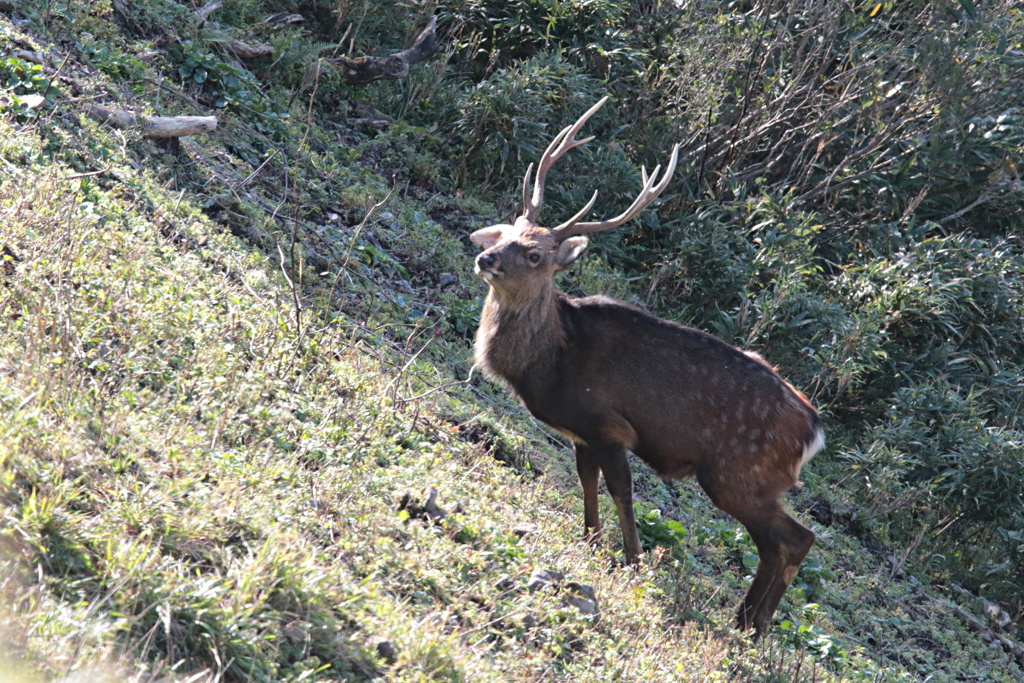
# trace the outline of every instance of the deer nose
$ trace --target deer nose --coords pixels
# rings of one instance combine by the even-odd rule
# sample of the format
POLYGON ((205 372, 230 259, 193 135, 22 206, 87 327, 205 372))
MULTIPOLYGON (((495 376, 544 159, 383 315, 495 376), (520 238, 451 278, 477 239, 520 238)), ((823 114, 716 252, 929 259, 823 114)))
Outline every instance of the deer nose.
POLYGON ((482 270, 487 270, 493 267, 497 259, 496 259, 494 255, 485 253, 481 253, 476 259, 477 267, 482 270))

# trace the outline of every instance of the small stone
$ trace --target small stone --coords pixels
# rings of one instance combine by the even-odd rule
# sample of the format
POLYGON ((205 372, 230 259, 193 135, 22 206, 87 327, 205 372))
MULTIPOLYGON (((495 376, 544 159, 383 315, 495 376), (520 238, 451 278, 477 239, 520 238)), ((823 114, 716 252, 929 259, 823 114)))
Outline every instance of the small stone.
POLYGON ((566 599, 567 604, 577 608, 582 614, 589 615, 595 615, 598 611, 598 607, 596 602, 578 595, 571 595, 566 599))
POLYGON ((577 608, 582 613, 588 615, 593 615, 598 613, 598 606, 594 587, 576 582, 570 582, 566 584, 566 590, 569 594, 565 600, 567 604, 577 608))
POLYGON ((446 272, 440 274, 438 282, 438 286, 442 289, 451 285, 455 283, 457 279, 453 274, 446 272))
POLYGON ((536 568, 532 573, 527 583, 527 587, 531 593, 542 587, 553 585, 558 586, 564 579, 564 575, 554 570, 536 568))
POLYGON ((569 582, 566 586, 568 590, 589 600, 596 602, 596 594, 595 589, 591 586, 574 582, 569 582))
POLYGON ((516 527, 512 530, 512 534, 517 538, 523 538, 528 535, 534 533, 536 530, 536 526, 531 524, 516 527))
POLYGON ((379 214, 381 221, 388 227, 393 230, 400 230, 400 225, 394 214, 390 212, 386 211, 379 214))
POLYGON ((368 644, 372 647, 378 656, 388 664, 393 664, 397 658, 396 650, 392 642, 380 636, 375 636, 370 639, 368 644))

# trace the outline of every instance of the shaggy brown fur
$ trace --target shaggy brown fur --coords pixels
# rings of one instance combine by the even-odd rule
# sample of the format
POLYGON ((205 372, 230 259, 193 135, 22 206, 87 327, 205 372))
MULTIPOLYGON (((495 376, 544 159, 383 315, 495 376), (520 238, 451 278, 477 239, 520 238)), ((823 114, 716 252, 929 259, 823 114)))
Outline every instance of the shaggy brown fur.
POLYGON ((561 238, 523 216, 513 225, 496 225, 473 233, 472 240, 484 250, 476 258, 476 270, 490 285, 476 339, 475 362, 489 376, 508 385, 536 417, 573 439, 584 498, 584 521, 586 537, 596 538, 600 531, 596 490, 601 472, 615 502, 623 534, 626 560, 635 563, 641 551, 633 510, 631 475, 626 452, 633 452, 666 480, 694 476, 716 505, 733 516, 749 530, 761 557, 756 577, 738 612, 738 628, 766 632, 780 599, 814 541, 814 534, 783 510, 780 496, 796 483, 800 468, 825 442, 818 415, 806 399, 755 354, 745 353, 705 333, 654 317, 640 309, 606 297, 569 298, 554 288, 554 275, 574 261, 587 245, 586 237, 561 238))

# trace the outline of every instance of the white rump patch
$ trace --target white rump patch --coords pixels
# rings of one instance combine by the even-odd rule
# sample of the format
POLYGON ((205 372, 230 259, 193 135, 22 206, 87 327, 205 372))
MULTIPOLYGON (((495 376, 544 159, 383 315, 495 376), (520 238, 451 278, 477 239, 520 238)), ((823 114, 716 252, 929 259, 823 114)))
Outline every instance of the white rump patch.
POLYGON ((820 450, 825 446, 825 435, 823 429, 819 426, 812 440, 805 444, 804 450, 796 471, 797 476, 801 468, 820 450))

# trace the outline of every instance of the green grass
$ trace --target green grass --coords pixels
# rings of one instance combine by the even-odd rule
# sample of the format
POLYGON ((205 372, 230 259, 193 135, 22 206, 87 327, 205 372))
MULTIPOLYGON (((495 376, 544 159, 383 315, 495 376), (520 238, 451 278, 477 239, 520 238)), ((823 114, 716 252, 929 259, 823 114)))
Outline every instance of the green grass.
MULTIPOLYGON (((297 325, 291 289, 274 257, 239 242, 182 201, 173 223, 189 239, 176 243, 114 183, 104 187, 72 178, 73 170, 56 162, 25 166, 0 182, 5 242, 20 257, 3 288, 0 346, 5 573, 7 659, 42 676, 170 676, 182 679, 203 673, 232 680, 360 679, 384 671, 388 680, 666 680, 688 671, 725 679, 731 671, 769 672, 793 669, 810 656, 798 650, 754 650, 725 627, 742 586, 731 566, 688 581, 679 561, 655 552, 637 570, 616 566, 609 547, 596 553, 579 539, 580 504, 566 450, 551 447, 499 390, 473 383, 431 391, 462 376, 426 360, 433 352, 464 374, 467 344, 407 334, 417 324, 376 308, 376 327, 329 309, 303 311, 297 325), (596 590, 601 613, 591 617, 564 603, 565 592, 525 590, 534 567, 552 568, 596 590), (443 508, 462 507, 439 524, 404 517, 397 508, 404 493, 423 501, 432 486, 443 508), (393 662, 380 661, 374 638, 394 644, 393 662), (698 623, 679 619, 681 614, 701 615, 698 623)), ((178 198, 150 184, 144 189, 153 207, 170 207, 178 198)), ((605 518, 614 529, 612 507, 605 503, 605 518)))
MULTIPOLYGON (((391 186, 389 172, 423 131, 402 128, 379 139, 347 129, 357 144, 344 146, 329 121, 311 120, 308 146, 290 145, 258 175, 235 154, 252 129, 240 116, 225 113, 219 133, 169 149, 85 121, 70 105, 28 117, 0 112, 0 246, 8 250, 0 275, 0 681, 311 681, 315 680, 460 681, 836 681, 961 680, 965 673, 1011 682, 1021 667, 930 601, 960 599, 932 589, 843 528, 810 521, 805 509, 822 497, 849 513, 812 463, 793 503, 820 538, 780 611, 778 628, 756 645, 731 629, 733 612, 752 576, 751 542, 732 520, 718 516, 694 484, 665 485, 637 466, 637 490, 646 513, 645 537, 662 541, 634 568, 622 566, 613 505, 601 498, 607 539, 596 549, 581 540, 582 506, 569 449, 526 415, 504 390, 469 375, 471 333, 483 286, 471 273, 467 231, 494 218, 487 199, 391 186), (432 487, 447 514, 439 522, 399 509, 403 497, 423 505, 432 487), (573 583, 594 588, 600 612, 587 615, 569 603, 573 583), (563 573, 564 585, 530 592, 526 584, 536 568, 563 573)), ((642 300, 607 263, 591 258, 574 286, 642 300)), ((453 172, 430 141, 404 162, 410 175, 453 172)), ((106 76, 70 69, 65 75, 89 92, 116 87, 106 76)), ((0 16, 0 47, 10 47, 19 30, 0 16)), ((78 19, 116 34, 103 14, 78 19)), ((306 122, 296 108, 291 134, 302 140, 306 122)))

